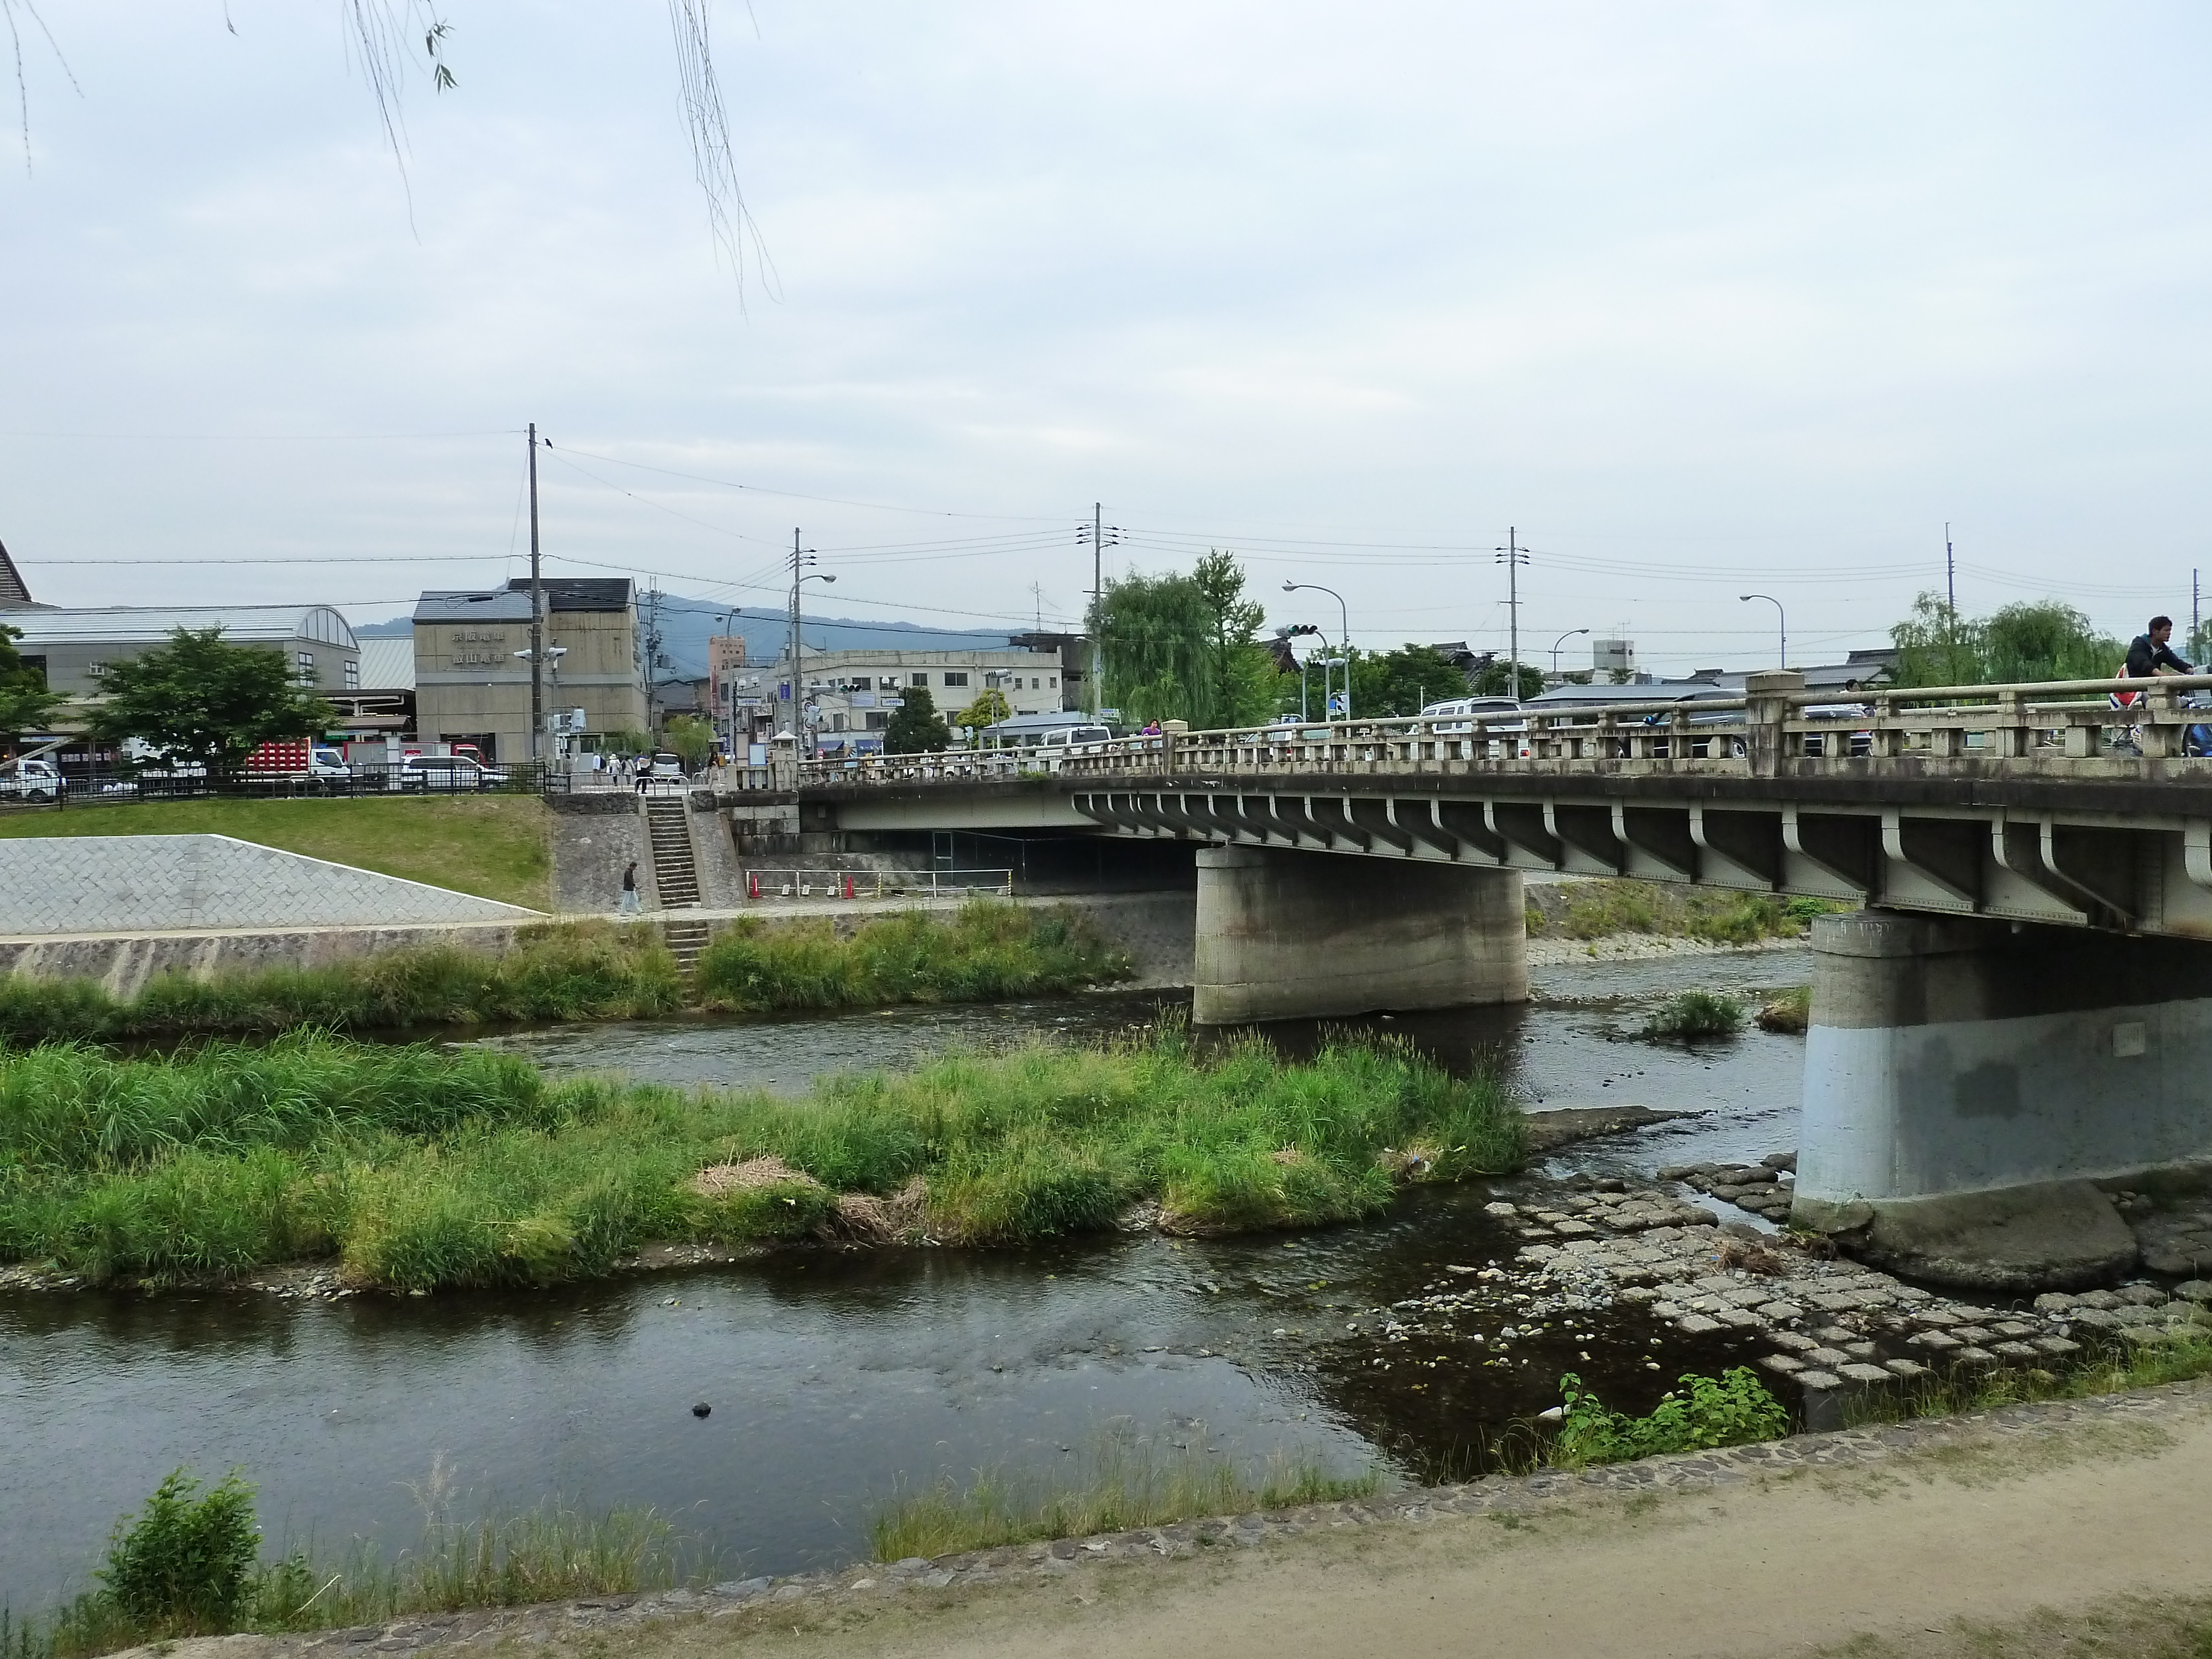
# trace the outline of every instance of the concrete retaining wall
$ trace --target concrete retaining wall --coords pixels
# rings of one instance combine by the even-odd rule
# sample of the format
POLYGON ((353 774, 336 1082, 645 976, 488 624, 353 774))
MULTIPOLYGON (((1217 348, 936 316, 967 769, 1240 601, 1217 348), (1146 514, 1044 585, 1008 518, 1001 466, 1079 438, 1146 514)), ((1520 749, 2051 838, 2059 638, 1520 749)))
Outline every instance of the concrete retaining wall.
POLYGON ((612 915, 617 910, 623 869, 632 860, 639 863, 640 892, 651 894, 653 864, 648 835, 638 797, 632 792, 611 790, 548 799, 551 812, 550 847, 556 911, 567 915, 612 915))
POLYGON ((167 836, 25 837, 0 840, 0 933, 22 935, 243 928, 278 929, 336 926, 480 922, 528 920, 538 914, 520 907, 213 834, 167 836))

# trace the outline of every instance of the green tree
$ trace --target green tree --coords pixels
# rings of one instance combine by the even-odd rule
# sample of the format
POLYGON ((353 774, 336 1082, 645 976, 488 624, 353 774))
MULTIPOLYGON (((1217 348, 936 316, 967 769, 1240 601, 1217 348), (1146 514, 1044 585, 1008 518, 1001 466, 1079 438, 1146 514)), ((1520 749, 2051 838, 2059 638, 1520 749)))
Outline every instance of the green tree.
POLYGON ((14 643, 22 636, 20 629, 0 623, 0 737, 10 737, 40 727, 65 698, 48 690, 43 671, 24 661, 14 643))
POLYGON ((1486 696, 1513 696, 1520 702, 1537 696, 1544 690, 1542 672, 1525 663, 1519 665, 1517 692, 1509 684, 1509 664, 1503 657, 1494 659, 1479 672, 1472 690, 1473 695, 1486 696))
POLYGON ((903 692, 901 706, 892 714, 884 734, 885 752, 903 754, 944 751, 950 743, 950 734, 944 719, 936 710, 930 691, 916 686, 903 692))
POLYGON ((337 716, 331 705, 296 683, 289 660, 277 650, 226 644, 220 628, 175 630, 171 644, 113 664, 101 680, 101 698, 88 725, 96 738, 112 744, 135 737, 178 761, 198 763, 213 776, 228 774, 265 740, 315 736, 337 716))
POLYGON ((1466 678, 1431 647, 1409 643, 1389 653, 1353 652, 1351 670, 1353 713, 1362 718, 1414 715, 1428 703, 1468 695, 1466 678))
POLYGON ((1002 691, 994 687, 982 690, 973 702, 951 717, 951 724, 977 732, 1012 717, 1012 707, 1002 691))
POLYGON ((1925 592, 1915 602, 1912 615, 1890 629, 1899 653, 1893 682, 1900 686, 2003 684, 2104 678, 2112 674, 2125 655, 2123 643, 2097 631, 2086 615, 2057 599, 2006 605, 1984 619, 1960 617, 1940 595, 1925 592))
POLYGON ((667 749, 679 757, 687 771, 696 771, 706 764, 713 751, 714 738, 712 726, 705 720, 691 715, 674 715, 665 722, 662 736, 667 749))
POLYGON ((1178 719, 1200 730, 1254 723, 1277 711, 1282 694, 1274 663, 1255 637, 1264 618, 1264 606, 1243 596, 1245 574, 1232 555, 1215 550, 1200 560, 1191 574, 1133 574, 1109 584, 1091 613, 1089 624, 1101 645, 1104 701, 1131 721, 1178 719))

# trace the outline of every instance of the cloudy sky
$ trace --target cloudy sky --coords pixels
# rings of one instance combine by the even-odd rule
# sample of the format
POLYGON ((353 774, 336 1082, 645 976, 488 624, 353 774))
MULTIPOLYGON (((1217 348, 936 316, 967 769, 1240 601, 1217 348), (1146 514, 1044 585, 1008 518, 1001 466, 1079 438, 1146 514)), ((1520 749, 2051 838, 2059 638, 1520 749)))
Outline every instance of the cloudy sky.
POLYGON ((410 92, 402 179, 332 0, 39 1, 76 85, 33 32, 25 41, 30 133, 0 163, 0 533, 42 599, 70 604, 321 599, 374 621, 427 587, 489 584, 520 570, 523 422, 541 423, 549 570, 653 576, 680 592, 770 607, 794 525, 840 579, 828 612, 978 627, 1078 616, 1091 565, 1072 530, 1097 499, 1127 534, 1109 569, 1182 565, 1211 545, 1242 554, 1274 622, 1338 623, 1334 600, 1279 591, 1285 579, 1340 589, 1357 641, 1507 638, 1500 543, 1525 543, 1522 648, 1541 660, 1561 630, 1623 631, 1660 668, 1770 662, 1777 594, 1800 662, 1871 643, 1942 573, 1947 519, 1968 611, 2055 593, 2127 633, 2154 606, 2187 616, 2192 567, 2208 573, 2212 12, 2188 4, 1303 3, 723 3, 716 37, 740 173, 775 273, 738 283, 707 229, 660 0, 446 0, 458 90, 410 92))

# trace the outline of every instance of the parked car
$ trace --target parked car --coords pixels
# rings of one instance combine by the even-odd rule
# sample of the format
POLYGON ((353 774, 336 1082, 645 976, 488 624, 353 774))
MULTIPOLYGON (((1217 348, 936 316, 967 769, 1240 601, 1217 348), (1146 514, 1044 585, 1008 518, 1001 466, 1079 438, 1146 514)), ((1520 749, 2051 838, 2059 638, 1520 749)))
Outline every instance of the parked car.
POLYGON ((653 755, 644 769, 644 775, 654 779, 668 779, 682 781, 687 775, 680 757, 672 753, 659 752, 653 755))
POLYGON ((459 755, 437 756, 413 755, 406 757, 392 776, 395 787, 404 791, 429 793, 468 793, 505 787, 508 775, 503 769, 485 766, 471 757, 459 755))
POLYGON ((28 758, 0 766, 0 798, 45 804, 61 799, 67 787, 55 763, 45 758, 28 758))

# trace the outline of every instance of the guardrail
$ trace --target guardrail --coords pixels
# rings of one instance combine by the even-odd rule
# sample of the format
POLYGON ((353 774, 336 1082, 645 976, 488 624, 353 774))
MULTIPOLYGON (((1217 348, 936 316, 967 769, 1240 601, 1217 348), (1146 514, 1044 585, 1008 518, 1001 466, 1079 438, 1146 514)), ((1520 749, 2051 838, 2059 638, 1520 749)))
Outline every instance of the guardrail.
MULTIPOLYGON (((1744 696, 1638 701, 1451 716, 1419 716, 1166 732, 1068 746, 1054 770, 1065 777, 1449 770, 1521 763, 1592 762, 1689 763, 1729 771, 1768 771, 1784 761, 1840 770, 1859 763, 1905 759, 2174 760, 2204 757, 2212 744, 2212 674, 2144 680, 2112 679, 1832 692, 1802 690, 1796 675, 1753 675, 1744 696)), ((970 750, 799 763, 799 781, 809 787, 1013 779, 1035 771, 1018 751, 970 750)))
POLYGON ((955 893, 993 893, 1005 897, 1012 896, 1014 872, 1011 868, 937 871, 845 871, 749 868, 744 872, 745 894, 751 899, 826 897, 852 899, 939 895, 955 893))

